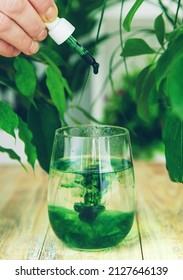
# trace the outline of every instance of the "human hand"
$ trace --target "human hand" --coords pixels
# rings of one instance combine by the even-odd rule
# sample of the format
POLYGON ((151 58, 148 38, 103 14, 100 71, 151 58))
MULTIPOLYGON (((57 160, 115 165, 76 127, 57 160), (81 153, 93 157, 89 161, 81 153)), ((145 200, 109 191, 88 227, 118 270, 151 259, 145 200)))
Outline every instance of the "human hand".
POLYGON ((47 30, 44 22, 53 21, 57 16, 58 11, 56 6, 53 0, 0 0, 0 55, 8 57, 13 57, 19 55, 21 52, 27 55, 35 54, 38 51, 39 47, 38 41, 41 41, 45 39, 47 35, 47 30))

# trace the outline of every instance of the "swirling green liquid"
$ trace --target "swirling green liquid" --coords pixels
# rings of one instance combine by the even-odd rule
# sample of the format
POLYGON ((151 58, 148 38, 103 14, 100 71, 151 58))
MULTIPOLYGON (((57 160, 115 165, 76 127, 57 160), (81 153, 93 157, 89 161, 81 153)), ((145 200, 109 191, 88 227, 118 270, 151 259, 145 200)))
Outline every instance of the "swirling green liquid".
POLYGON ((70 163, 68 169, 68 162, 58 161, 50 172, 52 177, 57 176, 64 177, 63 182, 61 179, 59 188, 67 189, 68 196, 74 193, 74 189, 79 186, 81 197, 75 198, 70 207, 64 207, 64 203, 48 206, 49 219, 53 230, 57 237, 65 243, 69 247, 82 250, 97 250, 106 249, 117 245, 126 237, 132 227, 134 215, 134 211, 133 207, 127 211, 121 211, 117 209, 108 209, 107 204, 103 199, 106 193, 110 192, 111 184, 111 180, 124 180, 128 183, 127 176, 132 176, 133 170, 131 166, 115 160, 112 165, 113 166, 113 170, 109 172, 99 172, 99 165, 91 166, 81 171, 69 171, 65 172, 65 170, 72 170, 73 163, 70 163))

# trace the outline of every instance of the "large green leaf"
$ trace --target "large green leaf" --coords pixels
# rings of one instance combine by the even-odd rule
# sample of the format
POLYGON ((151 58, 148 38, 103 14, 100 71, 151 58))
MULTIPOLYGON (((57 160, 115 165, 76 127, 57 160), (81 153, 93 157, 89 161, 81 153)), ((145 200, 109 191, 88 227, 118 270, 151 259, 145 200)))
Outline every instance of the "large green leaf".
POLYGON ((8 103, 2 102, 0 100, 0 129, 4 130, 6 132, 14 137, 15 137, 15 134, 14 129, 17 127, 18 123, 18 119, 17 115, 13 110, 10 105, 6 104, 8 103))
POLYGON ((41 166, 44 170, 48 172, 49 171, 49 167, 52 149, 53 142, 55 131, 57 128, 61 127, 61 123, 59 118, 58 113, 55 107, 47 103, 43 100, 36 100, 35 103, 36 104, 36 108, 32 105, 30 108, 29 112, 28 121, 29 126, 33 134, 33 143, 35 146, 37 150, 37 154, 38 160, 41 166))
POLYGON ((62 117, 66 109, 66 101, 64 88, 65 86, 63 80, 62 82, 62 78, 61 74, 56 68, 51 65, 47 67, 46 75, 47 75, 46 83, 50 93, 52 99, 61 117, 62 117))
MULTIPOLYGON (((59 63, 60 65, 59 58, 60 57, 57 52, 51 51, 49 53, 49 48, 43 48, 39 53, 34 56, 35 57, 39 59, 43 59, 49 66, 47 68, 47 86, 50 92, 52 98, 52 100, 54 96, 54 100, 53 101, 57 103, 57 98, 65 98, 65 94, 63 97, 64 89, 68 94, 69 98, 71 99, 73 98, 73 94, 67 81, 62 75, 62 73, 58 67, 59 63), (56 82, 59 87, 60 89, 61 87, 61 92, 57 97, 57 93, 55 99, 55 89, 54 91, 55 86, 53 86, 54 82, 56 82)), ((59 109, 57 106, 58 110, 62 110, 64 109, 65 111, 65 108, 59 109)))
POLYGON ((121 56, 126 57, 141 55, 146 54, 152 54, 156 52, 142 39, 138 38, 130 38, 132 39, 128 39, 125 43, 124 48, 121 54, 121 56))
POLYGON ((161 45, 163 46, 165 34, 165 25, 162 14, 161 14, 155 19, 154 26, 155 32, 158 40, 161 45))
POLYGON ((163 127, 163 139, 165 146, 166 165, 169 173, 169 175, 172 181, 179 182, 183 183, 183 121, 178 118, 173 112, 170 112, 167 116, 165 123, 163 127))
POLYGON ((173 110, 182 121, 183 119, 183 78, 181 74, 183 71, 183 58, 181 58, 172 68, 167 77, 166 89, 170 100, 170 104, 173 110))
POLYGON ((125 30, 129 32, 131 28, 131 23, 136 12, 140 6, 144 1, 145 0, 136 0, 135 2, 128 13, 125 19, 124 20, 123 25, 125 29, 125 30))
POLYGON ((27 97, 28 97, 32 102, 37 83, 37 80, 35 70, 33 66, 26 58, 20 57, 16 57, 14 61, 14 67, 16 71, 15 79, 16 85, 18 89, 23 95, 27 97))
POLYGON ((21 159, 19 155, 17 155, 17 153, 11 149, 5 148, 1 146, 0 147, 0 152, 5 153, 7 153, 11 159, 19 161, 19 162, 24 168, 26 167, 22 164, 21 159))
POLYGON ((166 78, 168 74, 179 60, 182 58, 183 58, 183 34, 182 34, 171 43, 168 48, 162 55, 159 59, 157 64, 156 71, 156 77, 157 89, 159 89, 160 85, 162 80, 166 78))
POLYGON ((34 167, 34 165, 37 158, 37 155, 36 150, 33 144, 32 143, 32 139, 33 137, 31 132, 27 124, 19 117, 18 130, 19 128, 19 135, 20 139, 24 142, 25 148, 25 153, 27 157, 27 161, 29 162, 32 167, 33 169, 34 167))
POLYGON ((156 100, 157 96, 157 93, 155 89, 155 77, 154 68, 152 65, 148 65, 150 66, 145 67, 140 73, 137 79, 136 86, 136 92, 137 110, 139 117, 146 122, 148 122, 151 118, 152 117, 157 114, 157 104, 156 100))

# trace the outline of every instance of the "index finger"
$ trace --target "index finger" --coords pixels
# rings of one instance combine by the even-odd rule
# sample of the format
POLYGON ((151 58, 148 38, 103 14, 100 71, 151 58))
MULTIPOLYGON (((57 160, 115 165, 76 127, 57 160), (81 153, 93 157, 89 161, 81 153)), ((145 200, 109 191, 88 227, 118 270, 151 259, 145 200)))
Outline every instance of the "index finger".
POLYGON ((38 40, 40 39, 44 39, 46 36, 46 29, 45 25, 41 19, 41 18, 29 1, 25 0, 0 0, 0 12, 7 16, 20 26, 30 37, 38 40))
POLYGON ((43 20, 45 22, 53 21, 57 16, 58 14, 58 10, 56 5, 54 1, 52 0, 38 0, 40 1, 34 0, 29 0, 29 1, 34 8, 36 10, 43 20))

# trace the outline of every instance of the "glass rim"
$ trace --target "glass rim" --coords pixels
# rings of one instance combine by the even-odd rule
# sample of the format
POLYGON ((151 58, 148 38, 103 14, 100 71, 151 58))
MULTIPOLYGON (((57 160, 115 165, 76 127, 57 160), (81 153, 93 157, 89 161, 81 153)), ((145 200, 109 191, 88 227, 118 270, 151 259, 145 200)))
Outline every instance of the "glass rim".
POLYGON ((80 125, 76 125, 66 126, 56 129, 55 134, 55 136, 59 136, 59 135, 64 137, 71 138, 99 138, 116 137, 125 136, 129 135, 129 131, 127 128, 119 126, 111 125, 105 125, 95 124, 97 125, 91 124, 84 124, 80 125), (88 128, 88 127, 103 128, 109 128, 118 130, 118 132, 115 133, 117 134, 107 135, 98 135, 94 136, 90 135, 81 136, 77 135, 70 135, 62 134, 60 133, 71 129, 88 128), (120 133, 119 131, 120 129, 121 131, 120 133))

